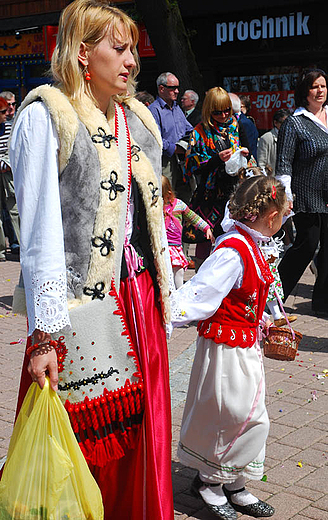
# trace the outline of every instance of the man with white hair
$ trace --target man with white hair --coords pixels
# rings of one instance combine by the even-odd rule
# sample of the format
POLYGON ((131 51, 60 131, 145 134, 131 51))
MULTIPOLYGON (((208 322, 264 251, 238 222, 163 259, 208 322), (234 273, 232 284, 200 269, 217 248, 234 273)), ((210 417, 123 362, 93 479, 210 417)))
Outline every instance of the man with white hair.
POLYGON ((192 90, 186 90, 183 95, 181 99, 181 105, 185 115, 190 124, 194 127, 201 121, 201 111, 196 108, 199 98, 198 94, 192 90))
POLYGON ((159 128, 163 141, 162 172, 170 181, 173 187, 177 192, 178 197, 187 202, 185 194, 181 191, 180 193, 178 188, 183 188, 182 172, 177 159, 177 154, 184 154, 185 150, 179 143, 180 140, 193 130, 193 126, 188 122, 181 108, 177 103, 177 99, 179 92, 179 81, 177 77, 170 72, 166 72, 159 75, 156 81, 158 91, 158 95, 156 99, 149 107, 159 128))

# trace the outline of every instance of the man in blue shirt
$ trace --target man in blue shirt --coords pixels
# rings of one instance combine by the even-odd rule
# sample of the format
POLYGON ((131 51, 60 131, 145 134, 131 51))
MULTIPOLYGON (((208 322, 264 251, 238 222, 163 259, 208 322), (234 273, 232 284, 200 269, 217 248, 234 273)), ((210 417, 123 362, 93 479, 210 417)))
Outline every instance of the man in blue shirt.
POLYGON ((177 153, 184 156, 187 142, 185 140, 185 146, 183 147, 184 142, 179 141, 193 130, 192 125, 188 122, 181 108, 177 103, 177 99, 179 92, 179 80, 174 74, 167 72, 160 74, 156 81, 158 91, 158 95, 156 99, 149 107, 155 119, 160 131, 163 140, 162 173, 169 179, 179 198, 185 199, 190 197, 185 192, 187 186, 183 183, 182 176, 182 171, 178 163, 177 153))

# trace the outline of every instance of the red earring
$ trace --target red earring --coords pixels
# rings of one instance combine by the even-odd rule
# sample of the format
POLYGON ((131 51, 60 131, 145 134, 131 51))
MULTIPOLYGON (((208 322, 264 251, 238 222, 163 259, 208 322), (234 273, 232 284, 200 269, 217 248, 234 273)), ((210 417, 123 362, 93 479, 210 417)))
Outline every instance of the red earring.
POLYGON ((84 70, 83 73, 84 71, 84 76, 86 81, 90 81, 91 79, 91 75, 88 70, 86 66, 84 70))

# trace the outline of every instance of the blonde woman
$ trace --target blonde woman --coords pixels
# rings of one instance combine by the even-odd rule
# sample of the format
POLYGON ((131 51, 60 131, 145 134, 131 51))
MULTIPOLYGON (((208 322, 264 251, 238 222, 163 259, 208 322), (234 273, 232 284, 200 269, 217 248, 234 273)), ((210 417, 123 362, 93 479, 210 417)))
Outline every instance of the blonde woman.
POLYGON ((161 193, 161 137, 149 110, 133 98, 135 79, 138 69, 137 44, 138 28, 127 15, 104 0, 75 0, 62 12, 52 64, 55 86, 41 86, 28 94, 16 118, 11 143, 11 153, 18 204, 22 223, 21 259, 23 279, 15 294, 15 305, 22 313, 25 299, 29 325, 27 353, 24 362, 18 408, 31 381, 37 381, 43 388, 45 375, 49 374, 52 388, 58 391, 66 407, 81 448, 102 491, 106 519, 173 519, 171 472, 170 398, 165 324, 170 320, 168 302, 168 250, 163 224, 161 193))
MULTIPOLYGON (((225 206, 238 179, 227 174, 225 170, 225 164, 236 150, 242 147, 242 154, 248 157, 247 140, 244 135, 240 135, 239 125, 232 113, 232 107, 230 98, 227 92, 221 87, 215 87, 207 91, 202 109, 202 121, 195 128, 191 136, 186 154, 184 177, 186 181, 193 175, 197 178, 198 187, 193 196, 191 203, 191 208, 209 223, 216 237, 222 233, 220 223, 224 215, 225 206)), ((196 259, 199 266, 209 254, 211 246, 210 240, 202 244, 198 244, 196 250, 196 259)))

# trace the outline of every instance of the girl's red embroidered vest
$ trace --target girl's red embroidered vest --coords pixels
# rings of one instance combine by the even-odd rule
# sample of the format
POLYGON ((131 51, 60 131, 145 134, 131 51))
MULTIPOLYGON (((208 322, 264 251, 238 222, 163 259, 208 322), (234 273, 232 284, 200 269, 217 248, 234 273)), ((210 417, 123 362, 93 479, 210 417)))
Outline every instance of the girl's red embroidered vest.
POLYGON ((250 236, 240 228, 236 226, 239 233, 244 236, 252 250, 264 281, 259 277, 253 257, 250 252, 248 247, 242 239, 236 237, 228 238, 219 245, 216 250, 226 247, 231 247, 238 251, 243 261, 244 267, 244 273, 242 285, 239 289, 232 289, 228 295, 224 298, 219 308, 214 315, 198 324, 198 331, 199 335, 212 340, 216 343, 223 343, 233 347, 239 346, 243 348, 252 346, 255 342, 257 334, 257 329, 265 307, 269 287, 273 280, 268 265, 260 251, 250 236))

